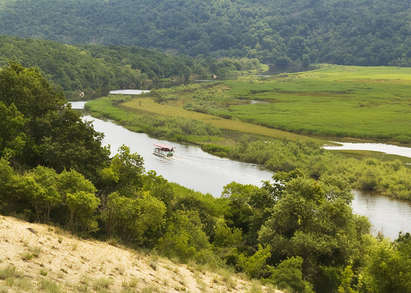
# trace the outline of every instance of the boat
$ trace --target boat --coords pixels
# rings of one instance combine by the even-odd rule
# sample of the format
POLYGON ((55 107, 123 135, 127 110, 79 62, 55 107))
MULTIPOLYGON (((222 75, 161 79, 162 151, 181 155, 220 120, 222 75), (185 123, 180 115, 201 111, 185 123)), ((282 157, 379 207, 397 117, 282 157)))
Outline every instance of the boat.
POLYGON ((154 149, 153 154, 160 157, 169 158, 173 157, 174 153, 174 147, 161 144, 155 144, 155 148, 154 149))

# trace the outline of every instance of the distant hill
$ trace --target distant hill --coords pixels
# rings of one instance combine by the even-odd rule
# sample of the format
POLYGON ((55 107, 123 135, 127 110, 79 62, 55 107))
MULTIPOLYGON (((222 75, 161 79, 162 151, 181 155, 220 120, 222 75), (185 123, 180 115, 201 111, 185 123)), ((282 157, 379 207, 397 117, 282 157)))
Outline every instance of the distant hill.
POLYGON ((91 43, 140 46, 180 52, 191 55, 234 56, 256 57, 268 64, 274 64, 276 68, 301 68, 310 63, 322 62, 327 63, 365 65, 392 65, 411 66, 411 6, 409 0, 221 0, 202 1, 198 0, 108 0, 0 0, 0 34, 4 34, 55 40, 68 43, 91 43))

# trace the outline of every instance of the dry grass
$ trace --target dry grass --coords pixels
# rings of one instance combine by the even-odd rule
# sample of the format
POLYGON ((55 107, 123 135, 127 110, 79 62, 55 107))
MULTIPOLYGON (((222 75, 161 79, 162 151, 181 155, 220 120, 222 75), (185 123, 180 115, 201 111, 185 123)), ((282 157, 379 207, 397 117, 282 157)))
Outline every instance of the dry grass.
POLYGON ((121 107, 127 110, 132 110, 143 111, 165 116, 176 117, 181 117, 201 121, 221 129, 225 129, 230 130, 276 138, 283 138, 294 141, 299 140, 315 140, 315 139, 300 135, 288 132, 261 126, 236 120, 226 119, 211 115, 186 110, 180 107, 160 104, 156 103, 150 98, 138 98, 121 104, 121 107))
MULTIPOLYGON (((155 255, 151 256, 128 249, 114 246, 103 242, 79 239, 59 229, 45 225, 28 223, 11 217, 0 217, 0 292, 48 292, 52 293, 67 292, 248 292, 253 289, 253 283, 229 272, 220 271, 217 273, 173 262, 155 255), (23 260, 22 256, 31 255, 23 260)), ((272 292, 269 287, 261 287, 263 291, 272 292)))

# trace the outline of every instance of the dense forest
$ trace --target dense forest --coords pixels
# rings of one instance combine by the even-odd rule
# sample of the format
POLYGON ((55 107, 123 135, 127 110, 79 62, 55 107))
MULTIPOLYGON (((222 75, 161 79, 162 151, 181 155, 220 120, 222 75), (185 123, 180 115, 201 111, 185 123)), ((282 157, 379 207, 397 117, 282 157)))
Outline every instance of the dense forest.
POLYGON ((11 60, 18 62, 26 66, 37 66, 57 86, 62 89, 67 97, 73 99, 98 97, 107 94, 109 90, 128 88, 149 88, 159 86, 186 82, 195 78, 209 78, 213 74, 223 77, 233 71, 259 67, 259 62, 255 60, 195 58, 161 53, 155 50, 149 50, 135 47, 91 45, 83 46, 66 45, 51 41, 28 39, 22 39, 0 35, 0 67, 5 65, 11 60), (86 95, 82 98, 82 92, 86 95))
POLYGON ((267 64, 275 64, 274 69, 296 69, 304 67, 311 63, 323 63, 369 65, 388 65, 411 66, 411 28, 409 24, 411 9, 409 0, 280 0, 276 1, 264 0, 217 0, 207 1, 193 0, 189 1, 177 0, 162 1, 144 0, 23 0, 10 1, 0 0, 0 34, 56 40, 66 43, 92 43, 122 45, 136 45, 148 48, 154 48, 193 55, 230 56, 239 56, 258 59, 267 64))
POLYGON ((403 233, 393 243, 380 237, 374 239, 369 233, 370 225, 365 217, 354 215, 350 206, 352 198, 349 185, 341 176, 332 175, 316 179, 299 169, 276 173, 273 183, 267 182, 261 187, 232 183, 226 186, 220 198, 204 195, 170 183, 154 172, 145 170, 142 157, 131 153, 125 145, 119 149, 117 154, 110 158, 108 149, 101 146, 102 135, 94 131, 91 125, 82 121, 80 115, 67 106, 65 98, 53 89, 38 70, 13 63, 0 69, 0 213, 8 215, 16 215, 32 221, 54 223, 81 235, 121 242, 135 248, 154 249, 164 255, 185 262, 191 261, 216 267, 225 266, 293 292, 388 292, 408 292, 411 288, 411 236, 403 233))

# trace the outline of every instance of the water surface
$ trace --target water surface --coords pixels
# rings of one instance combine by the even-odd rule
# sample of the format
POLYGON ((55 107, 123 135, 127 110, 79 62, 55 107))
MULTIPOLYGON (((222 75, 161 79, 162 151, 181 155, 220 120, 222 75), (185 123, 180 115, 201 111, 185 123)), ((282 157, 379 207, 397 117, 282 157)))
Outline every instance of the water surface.
POLYGON ((84 107, 87 102, 88 101, 72 101, 74 102, 70 102, 72 109, 79 110, 85 109, 84 108, 84 107))
POLYGON ((381 152, 389 154, 407 157, 411 158, 411 148, 379 143, 352 143, 334 142, 341 145, 335 146, 324 146, 324 149, 331 150, 355 150, 372 151, 381 152))
POLYGON ((105 134, 103 142, 106 145, 110 145, 112 153, 115 153, 120 146, 124 144, 128 146, 132 152, 136 152, 144 158, 144 165, 147 170, 154 170, 168 180, 203 193, 209 193, 215 196, 220 196, 224 186, 234 181, 243 184, 261 185, 261 180, 270 180, 273 173, 262 169, 256 165, 239 162, 215 156, 202 151, 199 147, 187 145, 151 138, 147 134, 132 132, 121 126, 109 121, 105 121, 89 116, 84 116, 83 119, 87 121, 94 121, 93 124, 96 130, 105 134), (155 143, 170 145, 175 148, 175 156, 170 159, 158 157, 152 154, 155 143))
POLYGON ((357 191, 353 191, 354 195, 354 199, 352 202, 353 211, 357 214, 368 217, 372 225, 372 232, 375 236, 379 232, 393 240, 397 238, 399 231, 411 233, 411 202, 394 199, 384 196, 367 194, 357 191))
POLYGON ((141 94, 151 92, 148 90, 143 90, 129 89, 126 89, 122 90, 112 90, 108 93, 115 95, 115 94, 128 95, 139 95, 141 94))

